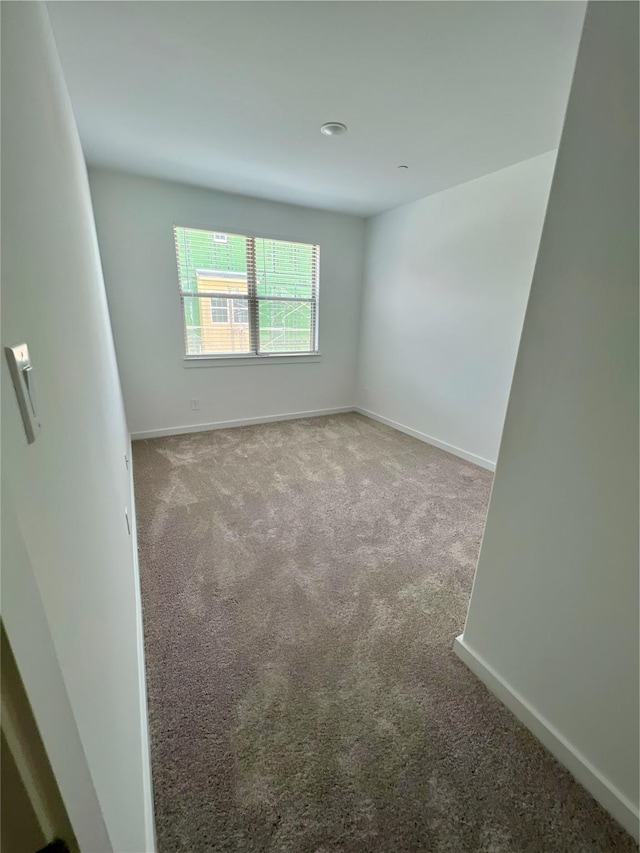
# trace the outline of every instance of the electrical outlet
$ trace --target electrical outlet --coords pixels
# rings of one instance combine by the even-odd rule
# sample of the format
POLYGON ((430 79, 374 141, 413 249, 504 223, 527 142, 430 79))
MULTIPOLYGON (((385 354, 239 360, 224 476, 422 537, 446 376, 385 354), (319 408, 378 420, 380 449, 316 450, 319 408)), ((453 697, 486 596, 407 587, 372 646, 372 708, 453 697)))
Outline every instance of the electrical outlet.
POLYGON ((199 410, 199 406, 200 402, 199 399, 192 399, 191 402, 191 409, 195 411, 199 410))

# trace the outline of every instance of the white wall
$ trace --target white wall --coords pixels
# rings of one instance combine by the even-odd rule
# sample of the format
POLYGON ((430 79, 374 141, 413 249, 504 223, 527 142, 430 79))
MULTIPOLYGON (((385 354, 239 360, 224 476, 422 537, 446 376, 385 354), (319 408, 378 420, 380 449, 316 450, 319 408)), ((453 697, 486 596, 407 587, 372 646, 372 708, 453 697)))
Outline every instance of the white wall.
POLYGON ((96 240, 85 165, 44 5, 35 3, 3 3, 2 12, 2 344, 28 343, 34 364, 43 429, 34 445, 27 444, 6 364, 2 357, 2 618, 82 851, 152 851, 148 765, 136 565, 123 513, 132 496, 124 460, 128 439, 96 240))
POLYGON ((638 5, 629 3, 589 3, 509 404, 492 498, 463 643, 475 668, 498 688, 513 707, 521 700, 543 739, 606 806, 637 835, 639 686, 638 633, 638 5))
POLYGON ((359 311, 362 277, 364 221, 360 218, 232 195, 159 180, 131 176, 102 169, 90 169, 90 182, 128 423, 133 435, 191 426, 345 407, 353 405, 359 311), (269 235, 320 244, 319 359, 264 361, 238 365, 185 366, 183 332, 173 236, 173 224, 269 235), (200 399, 200 410, 191 411, 191 399, 200 399))
POLYGON ((366 270, 356 402, 358 407, 404 427, 489 468, 495 464, 513 370, 555 161, 555 152, 550 152, 375 217, 368 222, 366 270))

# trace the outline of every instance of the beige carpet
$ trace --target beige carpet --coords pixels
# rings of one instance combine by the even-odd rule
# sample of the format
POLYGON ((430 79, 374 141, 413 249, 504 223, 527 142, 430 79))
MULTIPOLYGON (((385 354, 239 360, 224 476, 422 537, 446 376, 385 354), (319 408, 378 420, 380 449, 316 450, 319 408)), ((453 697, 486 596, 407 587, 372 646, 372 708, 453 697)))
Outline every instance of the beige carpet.
POLYGON ((636 850, 632 841, 452 654, 452 642, 463 626, 491 483, 490 473, 356 414, 350 414, 136 442, 134 457, 158 844, 161 853, 213 851, 300 853, 414 853, 432 851, 506 853, 556 853, 636 850))

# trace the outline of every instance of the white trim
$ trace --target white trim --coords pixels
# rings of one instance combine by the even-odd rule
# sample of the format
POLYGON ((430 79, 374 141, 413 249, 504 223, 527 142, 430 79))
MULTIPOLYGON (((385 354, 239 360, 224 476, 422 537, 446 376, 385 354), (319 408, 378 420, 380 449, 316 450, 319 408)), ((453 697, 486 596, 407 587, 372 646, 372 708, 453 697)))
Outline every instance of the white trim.
POLYGON ((316 352, 308 353, 274 353, 258 355, 254 353, 222 355, 217 356, 208 354, 192 355, 183 357, 183 368, 207 367, 253 366, 266 363, 277 364, 286 364, 316 362, 321 360, 321 353, 316 352))
POLYGON ((256 417, 202 424, 181 426, 131 433, 131 441, 138 440, 209 431, 249 425, 310 418, 321 416, 346 413, 355 411, 352 406, 334 408, 256 417))
POLYGON ((360 407, 355 406, 353 410, 361 414, 420 440, 459 457, 479 466, 491 471, 495 471, 496 463, 470 452, 457 447, 446 442, 394 421, 381 415, 360 407))
POLYGON ((454 652, 468 667, 498 698, 570 772, 609 813, 638 841, 639 835, 639 825, 640 815, 637 807, 605 777, 547 720, 522 696, 514 689, 479 655, 465 643, 463 634, 454 641, 454 652))
MULTIPOLYGON (((256 424, 308 418, 343 413, 356 412, 429 444, 491 471, 495 471, 495 463, 391 420, 368 410, 355 406, 348 406, 334 408, 256 417, 201 424, 187 425, 130 433, 131 441, 221 429, 256 424)), ((186 367, 199 367, 212 366, 208 359, 192 358, 186 367)), ((316 360, 320 357, 317 355, 292 357, 307 360, 316 360)), ((236 361, 227 359, 226 364, 230 361, 243 364, 244 358, 240 358, 236 361)), ((267 361, 275 357, 271 356, 266 358, 267 361)), ((259 357, 256 361, 260 361, 265 357, 259 357)))
POLYGON ((156 853, 156 840, 153 787, 151 765, 151 751, 148 720, 148 709, 146 679, 146 672, 140 579, 137 538, 137 529, 131 445, 129 441, 127 452, 127 464, 129 475, 129 515, 131 522, 131 540, 135 580, 134 587, 135 595, 136 639, 139 670, 140 717, 142 751, 142 777, 144 804, 145 850, 149 853, 156 853))

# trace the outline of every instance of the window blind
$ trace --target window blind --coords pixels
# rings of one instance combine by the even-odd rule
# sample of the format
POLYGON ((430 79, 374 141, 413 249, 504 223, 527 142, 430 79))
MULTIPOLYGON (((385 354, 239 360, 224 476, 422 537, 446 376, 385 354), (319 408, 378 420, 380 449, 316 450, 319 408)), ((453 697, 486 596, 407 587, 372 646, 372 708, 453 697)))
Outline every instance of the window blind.
POLYGON ((187 357, 250 355, 269 355, 317 352, 318 327, 319 246, 264 237, 255 237, 176 226, 174 230, 180 292, 185 335, 185 353, 187 357))

